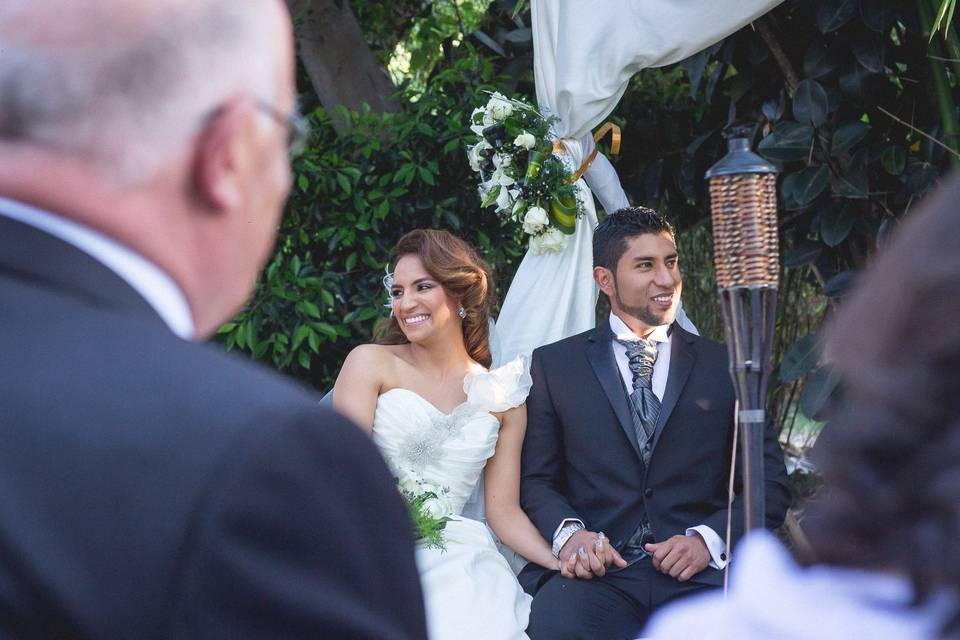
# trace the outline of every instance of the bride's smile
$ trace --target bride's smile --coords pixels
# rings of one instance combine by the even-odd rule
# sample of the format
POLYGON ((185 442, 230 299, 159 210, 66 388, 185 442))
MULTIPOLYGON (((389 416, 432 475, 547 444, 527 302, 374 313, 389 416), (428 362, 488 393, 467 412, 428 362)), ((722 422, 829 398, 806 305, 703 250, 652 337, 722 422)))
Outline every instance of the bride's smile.
POLYGON ((416 343, 443 334, 460 335, 460 325, 458 314, 459 303, 447 293, 442 285, 427 272, 419 256, 411 254, 404 256, 398 261, 393 276, 393 283, 390 291, 392 303, 392 309, 400 328, 410 342, 416 343))

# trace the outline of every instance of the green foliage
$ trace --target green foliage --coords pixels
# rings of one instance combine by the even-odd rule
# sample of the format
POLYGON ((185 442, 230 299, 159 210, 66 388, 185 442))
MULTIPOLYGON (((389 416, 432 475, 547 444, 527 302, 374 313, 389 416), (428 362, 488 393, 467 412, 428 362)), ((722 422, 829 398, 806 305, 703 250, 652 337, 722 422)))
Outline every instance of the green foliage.
POLYGON ((402 493, 407 503, 412 523, 414 539, 427 548, 444 549, 443 532, 450 517, 442 517, 434 515, 427 507, 428 502, 438 500, 437 494, 433 492, 414 494, 403 491, 402 493))
POLYGON ((516 224, 505 224, 498 216, 480 211, 475 178, 468 165, 463 143, 472 109, 488 99, 484 89, 492 89, 493 68, 466 45, 453 65, 434 74, 427 90, 401 112, 389 114, 341 112, 346 131, 336 134, 329 114, 318 108, 310 116, 315 134, 307 152, 294 163, 294 185, 280 229, 276 253, 266 269, 247 308, 220 330, 219 339, 229 348, 238 348, 321 389, 330 388, 346 353, 357 344, 370 341, 374 322, 385 315, 386 294, 381 281, 390 259, 390 250, 402 234, 418 227, 439 227, 454 231, 478 247, 502 278, 510 278, 524 250, 516 224))
MULTIPOLYGON (((668 210, 680 229, 680 239, 708 225, 709 200, 703 179, 704 171, 725 153, 721 130, 732 121, 755 122, 757 151, 783 167, 780 183, 781 245, 784 261, 774 358, 779 375, 771 386, 772 409, 783 429, 791 430, 798 407, 809 419, 822 419, 837 389, 810 337, 843 297, 889 232, 931 188, 956 156, 944 147, 955 146, 957 69, 928 58, 928 29, 917 9, 929 9, 933 0, 922 0, 923 5, 862 0, 788 1, 762 19, 764 28, 746 28, 674 67, 636 75, 615 114, 624 121, 624 153, 617 168, 632 200, 668 210), (772 49, 784 54, 779 62, 772 49)), ((684 307, 699 326, 718 327, 715 293, 695 284, 705 279, 703 260, 697 255, 695 273, 685 253, 684 307)))

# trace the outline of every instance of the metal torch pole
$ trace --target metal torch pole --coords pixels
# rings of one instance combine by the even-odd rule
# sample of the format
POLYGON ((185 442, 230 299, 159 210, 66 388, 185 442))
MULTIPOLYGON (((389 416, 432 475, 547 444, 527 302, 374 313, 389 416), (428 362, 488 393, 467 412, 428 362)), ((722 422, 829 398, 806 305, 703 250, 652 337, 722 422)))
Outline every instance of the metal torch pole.
POLYGON ((714 232, 715 267, 723 314, 731 375, 740 409, 737 419, 741 430, 741 444, 745 531, 764 526, 764 436, 766 417, 764 408, 770 369, 770 345, 774 333, 779 267, 776 200, 776 167, 749 150, 749 130, 741 128, 731 131, 728 154, 708 171, 714 232))

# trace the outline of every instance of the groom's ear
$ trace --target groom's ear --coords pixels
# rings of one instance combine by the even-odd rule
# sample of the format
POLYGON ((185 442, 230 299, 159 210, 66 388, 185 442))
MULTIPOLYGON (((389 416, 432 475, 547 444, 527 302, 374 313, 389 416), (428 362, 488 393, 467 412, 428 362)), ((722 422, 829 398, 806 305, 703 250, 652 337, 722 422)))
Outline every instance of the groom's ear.
POLYGON ((615 292, 615 282, 613 273, 608 268, 600 266, 594 267, 593 273, 594 279, 601 291, 606 295, 612 298, 615 292))

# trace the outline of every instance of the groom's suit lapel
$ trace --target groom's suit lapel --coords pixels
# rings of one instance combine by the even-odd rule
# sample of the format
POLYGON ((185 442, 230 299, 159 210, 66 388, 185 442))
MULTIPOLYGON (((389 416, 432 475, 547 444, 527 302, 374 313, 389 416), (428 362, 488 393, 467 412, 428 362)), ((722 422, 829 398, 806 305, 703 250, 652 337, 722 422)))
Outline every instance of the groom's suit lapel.
POLYGON ((672 341, 668 377, 654 434, 652 446, 654 451, 666 424, 675 407, 692 370, 696 359, 696 353, 693 344, 694 336, 674 323, 672 331, 672 341))
POLYGON ((621 376, 614 357, 612 345, 613 335, 608 322, 604 322, 589 334, 586 355, 619 422, 637 456, 642 457, 638 446, 628 403, 621 376))

